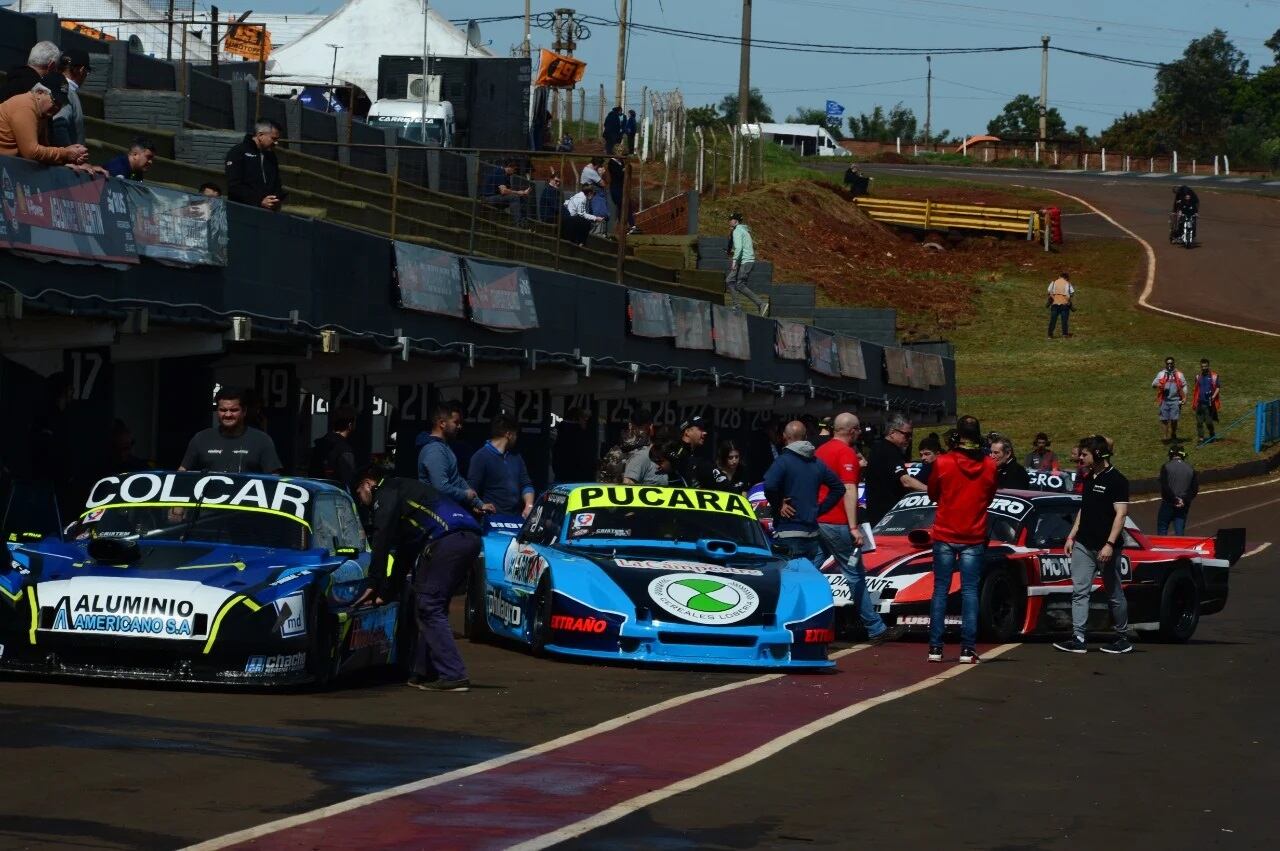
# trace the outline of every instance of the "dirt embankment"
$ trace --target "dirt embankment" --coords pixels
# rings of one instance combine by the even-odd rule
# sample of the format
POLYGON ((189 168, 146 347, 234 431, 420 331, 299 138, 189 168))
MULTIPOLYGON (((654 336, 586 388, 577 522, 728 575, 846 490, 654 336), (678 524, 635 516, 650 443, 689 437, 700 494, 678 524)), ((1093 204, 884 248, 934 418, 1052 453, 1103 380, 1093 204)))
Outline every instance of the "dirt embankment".
MULTIPOLYGON (((740 211, 752 228, 758 256, 775 264, 775 280, 816 283, 826 301, 835 306, 891 307, 899 310, 901 332, 914 336, 946 332, 974 308, 978 278, 1014 266, 1039 266, 1045 257, 1038 246, 1021 239, 972 236, 945 242, 945 251, 925 246, 920 236, 900 232, 869 219, 837 186, 819 181, 799 180, 773 184, 742 194, 704 201, 701 216, 703 234, 714 234, 728 228, 725 220, 730 211, 740 211)), ((1000 192, 951 188, 895 189, 892 196, 952 203, 981 203, 991 206, 1024 207, 1027 201, 1000 192)))

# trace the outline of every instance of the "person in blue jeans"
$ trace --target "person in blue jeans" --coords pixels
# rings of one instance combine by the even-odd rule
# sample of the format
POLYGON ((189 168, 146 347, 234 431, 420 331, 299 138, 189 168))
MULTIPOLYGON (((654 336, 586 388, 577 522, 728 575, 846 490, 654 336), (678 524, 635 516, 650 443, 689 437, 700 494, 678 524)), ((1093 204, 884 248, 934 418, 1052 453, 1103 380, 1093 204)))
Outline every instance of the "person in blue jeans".
POLYGON ((786 446, 766 472, 763 481, 765 494, 773 511, 775 542, 793 558, 806 558, 819 567, 825 558, 819 534, 818 518, 830 510, 843 499, 846 487, 829 467, 815 457, 815 449, 807 437, 807 427, 801 421, 792 421, 782 430, 786 446), (827 490, 825 496, 818 496, 823 485, 827 490))
POLYGON ((928 662, 942 662, 946 612, 953 576, 958 565, 961 576, 961 664, 972 664, 980 661, 976 648, 979 600, 978 591, 982 576, 988 535, 987 511, 997 491, 997 471, 995 461, 983 451, 981 430, 977 418, 962 415, 956 425, 956 447, 936 459, 928 482, 928 494, 938 505, 932 530, 933 544, 933 592, 931 601, 928 662))

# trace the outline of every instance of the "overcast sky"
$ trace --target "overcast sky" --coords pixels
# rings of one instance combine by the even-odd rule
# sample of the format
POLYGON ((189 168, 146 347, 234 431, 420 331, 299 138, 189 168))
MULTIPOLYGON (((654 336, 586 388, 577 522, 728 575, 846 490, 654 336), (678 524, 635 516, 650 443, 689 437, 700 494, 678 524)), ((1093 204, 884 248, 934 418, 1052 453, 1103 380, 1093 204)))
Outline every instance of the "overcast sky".
MULTIPOLYGON (((1218 27, 1224 29, 1257 69, 1272 57, 1262 43, 1280 27, 1280 0, 1180 0, 1113 2, 1083 0, 1070 4, 1037 0, 976 0, 964 3, 935 0, 753 0, 754 38, 828 44, 933 48, 1038 45, 1041 33, 1051 35, 1053 45, 1149 61, 1168 61, 1179 57, 1189 41, 1218 27)), ((850 57, 756 49, 752 52, 752 84, 763 91, 778 121, 800 106, 822 107, 828 98, 844 105, 847 116, 903 101, 924 122, 926 64, 923 57, 850 57)), ((934 57, 933 113, 935 131, 979 132, 1012 96, 1023 92, 1039 95, 1040 55, 1038 51, 934 57)), ((680 88, 689 106, 713 103, 738 87, 738 47, 636 32, 627 71, 629 94, 643 85, 665 91, 680 88)), ((1053 52, 1050 58, 1049 102, 1061 111, 1069 127, 1082 123, 1096 134, 1121 113, 1151 104, 1154 71, 1053 52)), ((740 33, 742 0, 632 0, 632 21, 689 31, 733 35, 740 33)), ((592 26, 590 37, 579 44, 578 55, 588 61, 586 84, 593 93, 601 82, 612 92, 617 48, 616 27, 592 26)), ((522 0, 431 0, 431 7, 455 19, 524 14, 522 0)), ((502 56, 521 40, 521 20, 481 24, 482 36, 502 56)), ((261 11, 328 12, 342 5, 336 0, 256 0, 252 7, 261 11)), ((574 8, 584 14, 616 20, 616 0, 579 0, 574 8)), ((550 46, 550 30, 533 28, 533 47, 550 46)), ((534 16, 562 4, 533 1, 534 16)))

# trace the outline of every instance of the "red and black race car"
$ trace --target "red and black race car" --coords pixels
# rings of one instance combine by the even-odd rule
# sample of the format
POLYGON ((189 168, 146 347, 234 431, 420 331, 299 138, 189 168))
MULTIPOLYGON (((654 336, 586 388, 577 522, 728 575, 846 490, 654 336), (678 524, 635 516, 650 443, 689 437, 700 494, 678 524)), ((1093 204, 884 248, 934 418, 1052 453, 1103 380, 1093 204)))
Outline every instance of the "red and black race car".
MULTIPOLYGON (((1000 641, 1035 633, 1070 633, 1072 580, 1064 543, 1079 508, 1079 495, 1012 490, 999 492, 989 510, 989 540, 980 591, 979 631, 983 640, 1000 641)), ((1120 569, 1133 629, 1156 632, 1163 641, 1185 642, 1195 633, 1200 617, 1222 611, 1227 599, 1229 570, 1245 550, 1245 529, 1220 529, 1213 538, 1146 536, 1129 518, 1124 529, 1120 569)), ((874 528, 875 551, 863 554, 869 591, 877 609, 889 625, 900 624, 911 630, 927 630, 933 586, 931 529, 936 508, 924 493, 905 496, 874 528)), ((857 623, 850 591, 835 561, 829 558, 821 569, 828 577, 843 623, 857 623)), ((1110 622, 1100 578, 1095 578, 1089 630, 1109 628, 1110 622)), ((960 624, 960 573, 954 572, 947 611, 949 629, 960 624)))

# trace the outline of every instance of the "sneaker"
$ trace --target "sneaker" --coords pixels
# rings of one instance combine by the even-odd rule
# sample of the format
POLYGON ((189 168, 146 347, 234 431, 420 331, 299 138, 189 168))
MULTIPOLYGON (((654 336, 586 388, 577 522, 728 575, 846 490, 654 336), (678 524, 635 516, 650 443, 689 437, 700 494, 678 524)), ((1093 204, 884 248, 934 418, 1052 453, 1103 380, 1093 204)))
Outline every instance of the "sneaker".
POLYGON ((970 647, 963 647, 958 660, 960 664, 978 664, 981 660, 975 649, 970 647))
POLYGON ((434 681, 433 679, 415 673, 410 675, 405 684, 409 687, 422 689, 426 687, 426 685, 434 681))
POLYGON ((1073 636, 1070 640, 1058 642, 1055 642, 1053 646, 1058 650, 1070 653, 1083 654, 1087 652, 1087 645, 1085 641, 1079 637, 1073 636))
POLYGON ((465 692, 469 691, 469 680, 465 678, 453 680, 439 679, 424 683, 416 687, 425 691, 446 692, 465 692))
POLYGON ((1126 637, 1120 636, 1110 643, 1101 648, 1102 652, 1110 654, 1123 654, 1133 651, 1133 645, 1126 637))
POLYGON ((760 315, 763 319, 763 317, 768 317, 770 309, 770 302, 765 301, 763 305, 760 310, 760 315))
POLYGON ((943 662, 943 646, 930 646, 928 651, 927 662, 943 662))
POLYGON ((899 640, 905 633, 905 627, 901 625, 896 625, 887 628, 876 636, 867 638, 869 644, 876 645, 899 640))

